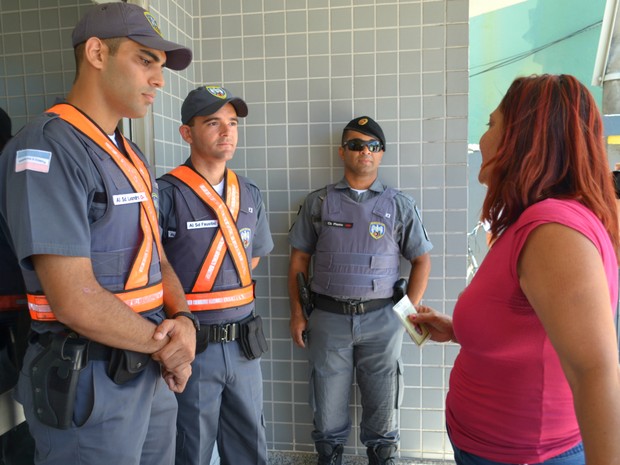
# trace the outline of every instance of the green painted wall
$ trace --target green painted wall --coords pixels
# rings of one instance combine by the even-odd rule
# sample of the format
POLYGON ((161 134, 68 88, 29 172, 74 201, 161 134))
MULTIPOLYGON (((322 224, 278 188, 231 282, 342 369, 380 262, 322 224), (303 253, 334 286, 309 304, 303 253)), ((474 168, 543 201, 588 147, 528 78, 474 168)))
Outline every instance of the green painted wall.
MULTIPOLYGON (((574 75, 589 87, 600 106, 603 88, 590 86, 606 0, 528 0, 522 3, 470 18, 470 58, 469 113, 469 142, 477 144, 486 127, 489 114, 494 110, 513 79, 521 75, 548 73, 561 73, 574 75), (500 67, 501 63, 563 38, 594 23, 596 26, 512 63, 500 67), (496 69, 488 70, 497 65, 496 69)), ((484 2, 493 0, 470 0, 484 2)))
MULTIPOLYGON (((561 73, 574 75, 589 87, 601 108, 602 87, 590 86, 592 76, 606 0, 527 0, 522 3, 470 18, 469 136, 469 143, 476 144, 486 129, 489 114, 495 109, 510 84, 516 76, 547 73, 561 73), (564 38, 595 23, 594 27, 538 51, 541 47, 564 38)), ((477 177, 481 162, 480 153, 475 151, 468 156, 469 180, 468 223, 471 230, 477 222, 487 188, 478 183, 477 177)), ((480 263, 487 251, 485 233, 468 238, 468 243, 480 263)), ((469 0, 481 4, 490 3, 495 0, 469 0)))

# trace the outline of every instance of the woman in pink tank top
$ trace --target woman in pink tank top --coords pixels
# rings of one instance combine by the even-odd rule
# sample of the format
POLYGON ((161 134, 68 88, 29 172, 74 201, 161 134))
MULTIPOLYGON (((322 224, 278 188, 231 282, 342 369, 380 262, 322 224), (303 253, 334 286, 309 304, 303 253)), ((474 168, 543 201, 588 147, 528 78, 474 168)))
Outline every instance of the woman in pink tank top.
POLYGON ((412 322, 427 325, 434 341, 458 343, 462 346, 451 373, 446 408, 447 427, 458 465, 531 464, 577 465, 620 465, 620 376, 614 319, 618 298, 618 259, 619 233, 614 188, 605 149, 601 116, 588 89, 570 75, 542 75, 515 79, 496 110, 490 115, 489 128, 479 141, 483 160, 478 179, 488 187, 480 218, 489 223, 492 246, 472 281, 457 300, 452 317, 421 305, 412 322))

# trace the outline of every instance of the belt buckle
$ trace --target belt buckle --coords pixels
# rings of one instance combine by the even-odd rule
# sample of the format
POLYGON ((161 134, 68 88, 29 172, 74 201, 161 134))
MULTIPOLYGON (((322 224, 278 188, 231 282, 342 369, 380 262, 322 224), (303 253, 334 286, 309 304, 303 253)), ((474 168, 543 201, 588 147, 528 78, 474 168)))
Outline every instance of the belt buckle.
POLYGON ((344 306, 347 313, 351 315, 361 314, 364 313, 362 302, 355 300, 350 300, 343 302, 343 306, 344 306))
POLYGON ((232 325, 230 323, 225 325, 220 326, 220 341, 223 342, 230 342, 232 341, 231 336, 232 338, 232 331, 230 331, 232 325))

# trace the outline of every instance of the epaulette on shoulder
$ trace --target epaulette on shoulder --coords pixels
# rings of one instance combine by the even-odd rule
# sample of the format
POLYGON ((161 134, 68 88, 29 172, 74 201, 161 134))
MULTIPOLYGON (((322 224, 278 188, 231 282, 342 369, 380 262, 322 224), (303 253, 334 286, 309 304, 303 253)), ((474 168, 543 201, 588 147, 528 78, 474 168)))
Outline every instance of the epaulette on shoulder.
POLYGON ((60 118, 60 117, 57 113, 44 112, 32 121, 36 124, 37 123, 39 124, 41 128, 45 127, 45 126, 53 121, 61 119, 60 118))
POLYGON ((239 178, 244 180, 246 184, 260 190, 260 188, 256 182, 252 179, 245 176, 237 175, 239 178))
POLYGON ((396 189, 396 192, 395 197, 399 197, 400 196, 405 198, 409 200, 414 200, 413 196, 412 196, 409 194, 400 190, 396 189))

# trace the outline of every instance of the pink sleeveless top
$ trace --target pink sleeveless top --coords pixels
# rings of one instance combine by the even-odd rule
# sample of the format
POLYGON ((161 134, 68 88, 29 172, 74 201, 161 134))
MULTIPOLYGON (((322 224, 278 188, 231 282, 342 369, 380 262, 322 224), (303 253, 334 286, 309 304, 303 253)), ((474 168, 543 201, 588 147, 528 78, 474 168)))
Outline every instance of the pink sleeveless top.
POLYGON ((577 230, 592 241, 601 255, 608 281, 611 313, 616 311, 618 288, 618 269, 614 248, 604 227, 591 211, 576 201, 548 199, 531 206, 501 235, 487 255, 471 283, 462 293, 454 309, 454 329, 461 348, 451 373, 449 391, 446 402, 447 425, 452 440, 458 448, 493 461, 513 463, 536 463, 544 461, 577 445, 581 439, 574 411, 572 394, 556 354, 541 323, 520 288, 517 273, 517 261, 529 233, 538 226, 547 223, 558 223, 577 230))

